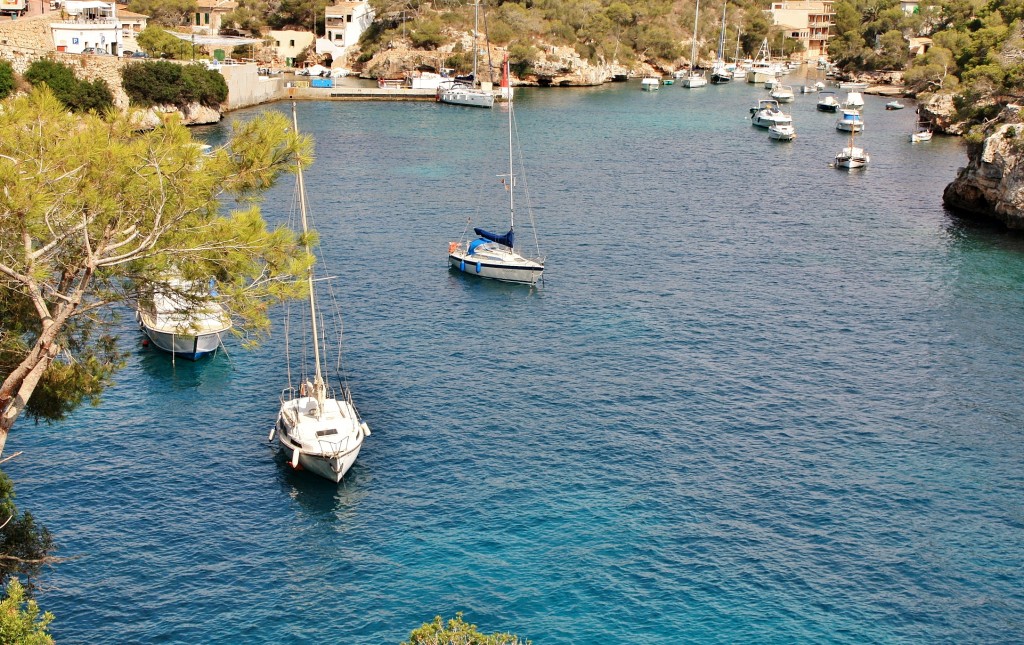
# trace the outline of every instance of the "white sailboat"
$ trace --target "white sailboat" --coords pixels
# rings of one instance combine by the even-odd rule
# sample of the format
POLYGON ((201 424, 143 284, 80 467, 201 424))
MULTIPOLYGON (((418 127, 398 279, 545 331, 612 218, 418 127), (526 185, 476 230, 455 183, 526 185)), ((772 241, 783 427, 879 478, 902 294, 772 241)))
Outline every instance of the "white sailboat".
POLYGON ((726 17, 727 3, 723 5, 723 15, 716 61, 713 64, 711 74, 711 83, 716 84, 730 83, 733 77, 733 73, 724 59, 724 44, 726 32, 726 17))
MULTIPOLYGON (((303 469, 338 483, 355 462, 365 438, 370 435, 369 426, 361 421, 345 384, 341 382, 337 391, 324 379, 326 365, 321 354, 321 330, 318 325, 317 297, 313 270, 311 266, 307 275, 312 347, 312 357, 315 363, 311 380, 303 367, 298 389, 292 385, 290 368, 287 388, 282 391, 280 409, 275 426, 271 431, 269 439, 277 435, 279 445, 289 458, 293 469, 303 469)), ((304 236, 308 233, 307 203, 302 168, 297 166, 297 182, 301 223, 304 236)), ((292 108, 293 126, 298 133, 296 110, 294 102, 292 108)), ((306 251, 311 252, 307 242, 306 251)))
POLYGON ((510 225, 508 232, 504 234, 496 234, 480 228, 473 228, 479 239, 449 242, 448 259, 450 267, 471 275, 507 282, 535 284, 542 275, 544 268, 544 259, 538 255, 534 257, 524 257, 515 250, 515 201, 514 196, 517 183, 513 168, 514 133, 515 125, 513 103, 508 104, 509 153, 509 175, 502 177, 502 183, 508 192, 510 225))
POLYGON ((850 137, 849 146, 843 148, 835 157, 835 166, 838 168, 853 169, 866 167, 870 161, 870 156, 863 148, 855 146, 854 139, 854 131, 851 130, 850 137))
POLYGON ((478 85, 477 63, 479 46, 478 41, 478 24, 479 0, 474 3, 473 60, 473 71, 472 82, 468 85, 460 81, 452 81, 438 88, 436 96, 437 101, 451 104, 475 107, 489 108, 493 106, 495 98, 494 93, 489 89, 481 89, 478 85))
POLYGON ((694 30, 692 40, 689 74, 681 80, 681 86, 688 88, 697 88, 707 86, 707 80, 703 74, 698 74, 696 70, 697 66, 697 36, 699 9, 699 0, 697 0, 695 10, 694 30))

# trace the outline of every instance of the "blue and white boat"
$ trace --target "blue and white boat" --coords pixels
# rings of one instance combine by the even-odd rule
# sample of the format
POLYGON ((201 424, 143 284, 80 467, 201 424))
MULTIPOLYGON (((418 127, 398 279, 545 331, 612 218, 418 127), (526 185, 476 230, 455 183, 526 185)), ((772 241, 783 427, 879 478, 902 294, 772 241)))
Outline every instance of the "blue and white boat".
POLYGON ((844 108, 836 122, 836 129, 840 131, 851 132, 859 132, 863 131, 864 125, 860 112, 856 109, 844 108))
MULTIPOLYGON (((545 260, 538 254, 534 257, 526 257, 517 252, 515 240, 515 199, 516 177, 513 171, 513 130, 515 126, 513 104, 508 103, 509 147, 509 174, 501 179, 509 197, 510 229, 502 235, 479 228, 474 228, 477 239, 450 242, 448 250, 449 266, 467 274, 506 282, 535 284, 543 274, 545 260)), ((528 210, 532 225, 532 213, 528 206, 528 210)))
POLYGON ((222 343, 222 335, 232 328, 231 319, 209 290, 195 283, 178 280, 169 280, 164 286, 158 289, 149 297, 139 300, 136 311, 136 319, 142 330, 156 347, 175 356, 191 360, 196 360, 216 352, 222 343))

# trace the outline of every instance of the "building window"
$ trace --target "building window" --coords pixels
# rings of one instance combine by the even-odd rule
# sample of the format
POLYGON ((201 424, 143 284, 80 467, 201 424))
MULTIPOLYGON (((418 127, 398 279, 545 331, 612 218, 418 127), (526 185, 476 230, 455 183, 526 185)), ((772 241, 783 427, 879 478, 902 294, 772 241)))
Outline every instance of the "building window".
POLYGON ((195 17, 195 23, 193 23, 197 26, 201 26, 201 14, 196 12, 195 17))
POLYGON ((295 40, 293 39, 289 41, 290 43, 289 47, 295 47, 295 40))
POLYGON ((205 13, 204 16, 204 24, 209 26, 210 22, 210 13, 205 13))
POLYGON ((346 22, 351 23, 352 16, 351 14, 346 16, 346 22))

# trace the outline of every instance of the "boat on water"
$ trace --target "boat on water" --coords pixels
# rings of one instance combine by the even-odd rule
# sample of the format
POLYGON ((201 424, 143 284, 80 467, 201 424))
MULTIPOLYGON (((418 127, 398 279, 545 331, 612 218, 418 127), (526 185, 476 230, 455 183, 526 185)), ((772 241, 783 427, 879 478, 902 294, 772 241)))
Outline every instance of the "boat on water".
POLYGON ((863 131, 864 125, 860 112, 855 109, 846 108, 842 109, 835 126, 838 131, 857 132, 863 131))
POLYGON ((136 310, 136 319, 142 331, 156 347, 177 357, 194 361, 216 352, 222 343, 222 335, 231 329, 232 323, 229 316, 217 299, 213 289, 192 281, 170 278, 150 294, 139 299, 136 310))
MULTIPOLYGON (((535 257, 525 257, 516 250, 515 233, 515 222, 516 208, 515 195, 517 184, 514 168, 514 158, 516 125, 512 103, 508 105, 509 155, 509 174, 500 179, 508 194, 508 202, 510 227, 506 233, 498 234, 479 228, 474 228, 477 239, 449 242, 448 259, 450 268, 472 275, 505 282, 534 284, 542 277, 545 262, 538 252, 535 257)), ((533 221, 532 211, 527 204, 531 225, 533 221)))
POLYGON ((478 37, 478 26, 479 0, 474 3, 474 21, 473 72, 470 77, 459 77, 438 87, 436 95, 436 101, 456 105, 485 108, 491 108, 495 100, 494 94, 490 87, 490 82, 483 88, 478 86, 477 64, 479 47, 476 41, 478 37))
POLYGON ((646 77, 641 80, 641 89, 644 91, 655 91, 659 89, 661 85, 661 79, 654 77, 646 77))
POLYGON ((864 107, 865 103, 861 93, 856 91, 849 91, 843 103, 843 107, 860 110, 864 107))
POLYGON ((914 132, 910 136, 910 143, 919 143, 929 141, 932 139, 932 132, 930 124, 925 121, 918 121, 914 132))
POLYGON ((755 107, 750 108, 752 123, 756 127, 769 128, 773 125, 777 125, 792 124, 792 119, 790 115, 783 113, 777 100, 772 99, 761 99, 755 107))
POLYGON ((840 108, 840 104, 835 97, 835 93, 831 91, 820 91, 818 97, 816 108, 819 111, 836 113, 840 108))
POLYGON ((794 126, 790 123, 781 123, 769 126, 768 133, 770 139, 780 141, 793 141, 796 137, 796 132, 794 126))
POLYGON ((726 62, 724 58, 724 47, 726 31, 726 18, 727 2, 723 6, 723 11, 722 22, 716 60, 712 66, 710 80, 711 84, 724 84, 732 81, 733 77, 733 71, 726 62))
POLYGON ((904 109, 905 105, 897 99, 886 103, 885 108, 887 110, 899 110, 904 109))
POLYGON ((695 9, 694 29, 691 42, 690 71, 687 76, 681 79, 681 86, 688 88, 698 88, 706 86, 709 83, 703 73, 697 74, 697 32, 700 0, 696 0, 695 9))
MULTIPOLYGON (((292 468, 307 471, 337 483, 354 464, 366 437, 371 434, 368 425, 360 419, 344 380, 340 378, 336 388, 327 381, 326 347, 320 347, 329 340, 323 328, 324 321, 319 304, 314 266, 309 267, 306 277, 308 292, 308 331, 305 335, 310 345, 294 359, 303 361, 298 370, 288 367, 288 385, 281 391, 279 415, 268 439, 276 437, 292 468), (293 372, 298 378, 298 388, 292 381, 293 372)), ((312 253, 309 243, 308 207, 302 167, 296 162, 296 184, 299 216, 307 253, 312 253)), ((292 103, 293 126, 298 134, 296 106, 292 103)), ((340 328, 332 340, 340 347, 341 337, 340 328)), ((293 356, 286 336, 286 353, 290 362, 293 356)))
POLYGON ((792 86, 779 84, 774 87, 770 93, 771 98, 783 103, 793 102, 795 98, 794 92, 792 86))
POLYGON ((840 89, 858 91, 865 91, 868 87, 868 82, 859 82, 845 81, 838 84, 840 89))
POLYGON ((849 145, 841 150, 835 157, 835 167, 839 168, 850 169, 863 168, 867 166, 870 161, 870 156, 864 149, 855 145, 854 138, 854 131, 850 131, 850 136, 849 145))
POLYGON ((771 61, 770 50, 767 37, 766 36, 760 47, 757 58, 751 62, 746 75, 746 82, 755 84, 777 79, 783 75, 783 70, 780 64, 771 61))

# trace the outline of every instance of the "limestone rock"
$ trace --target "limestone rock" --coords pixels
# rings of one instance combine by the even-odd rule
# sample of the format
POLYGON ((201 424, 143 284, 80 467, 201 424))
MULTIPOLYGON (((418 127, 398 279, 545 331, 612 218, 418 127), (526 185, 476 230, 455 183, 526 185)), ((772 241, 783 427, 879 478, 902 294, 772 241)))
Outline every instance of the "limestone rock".
POLYGON ((931 124, 933 130, 952 135, 963 135, 966 127, 965 122, 955 120, 955 113, 954 96, 951 92, 933 94, 921 97, 918 110, 920 119, 931 124))
POLYGON ((142 110, 137 113, 138 126, 140 130, 147 130, 156 128, 170 115, 176 113, 180 115, 182 125, 200 125, 220 122, 222 115, 218 109, 205 106, 198 103, 191 103, 180 109, 172 105, 161 105, 142 110))
POLYGON ((1024 229, 1024 120, 1021 115, 1021 106, 1009 105, 1002 112, 996 122, 988 126, 983 143, 970 145, 968 151, 969 164, 960 170, 956 179, 946 187, 943 197, 946 206, 972 214, 995 219, 1012 229, 1024 229))

